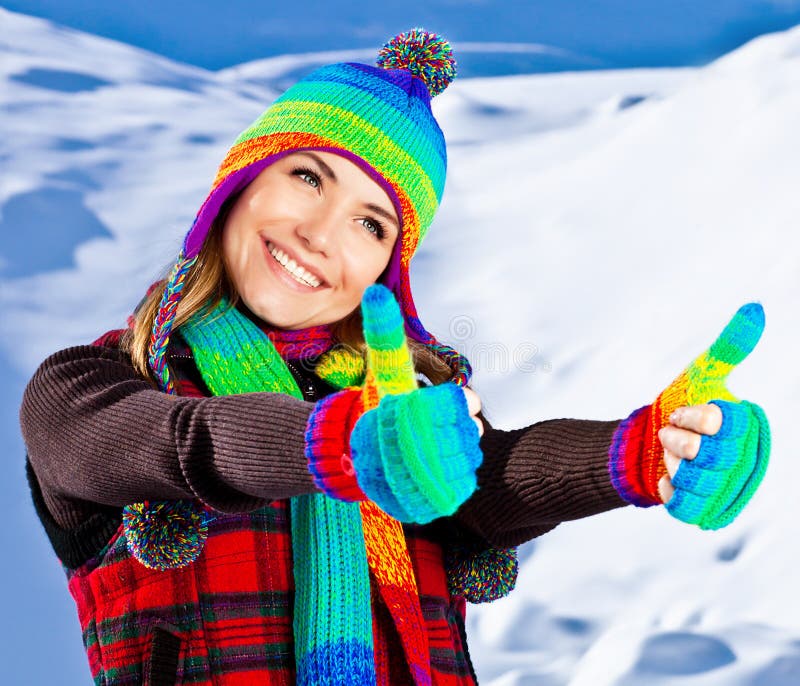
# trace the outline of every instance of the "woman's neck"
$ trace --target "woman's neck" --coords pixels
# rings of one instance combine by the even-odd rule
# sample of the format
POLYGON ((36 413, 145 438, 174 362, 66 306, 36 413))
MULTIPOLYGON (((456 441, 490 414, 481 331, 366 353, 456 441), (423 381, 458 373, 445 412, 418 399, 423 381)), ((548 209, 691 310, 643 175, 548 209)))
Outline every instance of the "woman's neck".
POLYGON ((260 321, 259 326, 267 335, 283 359, 303 359, 320 355, 330 349, 334 343, 331 327, 327 325, 319 325, 297 330, 281 329, 260 321))
POLYGON ((335 344, 331 325, 327 324, 313 326, 301 329, 290 330, 274 326, 258 318, 240 301, 238 308, 266 334, 283 359, 302 359, 318 356, 330 349, 335 344))

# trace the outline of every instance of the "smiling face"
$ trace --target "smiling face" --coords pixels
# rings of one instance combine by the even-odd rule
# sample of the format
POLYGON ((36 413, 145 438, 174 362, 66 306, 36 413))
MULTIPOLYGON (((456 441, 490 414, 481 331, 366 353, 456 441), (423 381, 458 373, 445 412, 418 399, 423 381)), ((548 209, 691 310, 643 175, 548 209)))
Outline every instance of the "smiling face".
POLYGON ((384 189, 351 160, 333 153, 318 151, 301 151, 281 158, 263 170, 246 188, 234 203, 225 222, 222 235, 222 253, 228 275, 248 309, 264 322, 284 329, 298 329, 339 321, 358 307, 365 289, 376 281, 387 266, 399 233, 399 221, 392 202, 384 189))

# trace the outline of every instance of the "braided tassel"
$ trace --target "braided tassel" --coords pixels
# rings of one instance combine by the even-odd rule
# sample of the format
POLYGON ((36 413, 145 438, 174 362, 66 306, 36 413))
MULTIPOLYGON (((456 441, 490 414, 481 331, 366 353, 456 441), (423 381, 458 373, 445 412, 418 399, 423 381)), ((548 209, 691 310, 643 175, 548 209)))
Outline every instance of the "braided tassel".
POLYGON ((442 359, 449 365, 453 372, 453 376, 449 381, 461 387, 466 387, 472 375, 472 368, 467 358, 449 346, 439 343, 429 343, 428 346, 436 355, 442 359))
POLYGON ((149 363, 162 390, 169 394, 176 394, 175 386, 166 361, 166 352, 176 312, 180 299, 187 273, 198 257, 184 258, 182 251, 167 281, 154 323, 149 349, 149 363))
MULTIPOLYGON (((147 568, 161 570, 186 566, 194 561, 201 553, 208 533, 209 515, 194 502, 188 501, 150 501, 128 505, 123 508, 123 527, 128 551, 147 568)), ((154 323, 149 349, 149 363, 161 388, 168 394, 175 395, 177 391, 166 361, 166 352, 173 323, 187 273, 198 257, 185 258, 181 252, 167 281, 154 323)))

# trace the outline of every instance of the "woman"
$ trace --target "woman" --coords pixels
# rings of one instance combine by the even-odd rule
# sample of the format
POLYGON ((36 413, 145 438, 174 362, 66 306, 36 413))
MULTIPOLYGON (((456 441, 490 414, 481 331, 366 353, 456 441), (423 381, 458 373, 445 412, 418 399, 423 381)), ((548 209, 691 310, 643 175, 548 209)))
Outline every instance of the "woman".
POLYGON ((430 110, 430 98, 443 90, 455 74, 448 44, 416 28, 383 46, 377 67, 340 63, 318 69, 287 91, 239 137, 223 162, 168 277, 151 289, 123 331, 109 332, 91 345, 62 350, 44 361, 25 390, 20 421, 29 453, 28 474, 37 510, 67 574, 96 684, 404 683, 475 684, 464 632, 465 601, 486 602, 511 591, 517 570, 513 547, 569 521, 633 503, 644 507, 665 503, 671 515, 705 529, 725 526, 740 512, 763 477, 769 455, 769 428, 760 407, 734 398, 723 385, 728 372, 753 348, 763 327, 763 311, 755 304, 742 307, 715 344, 651 403, 621 421, 551 420, 513 431, 495 430, 483 418, 467 360, 428 334, 416 314, 409 281, 409 261, 430 225, 443 191, 446 165, 445 141, 430 110))

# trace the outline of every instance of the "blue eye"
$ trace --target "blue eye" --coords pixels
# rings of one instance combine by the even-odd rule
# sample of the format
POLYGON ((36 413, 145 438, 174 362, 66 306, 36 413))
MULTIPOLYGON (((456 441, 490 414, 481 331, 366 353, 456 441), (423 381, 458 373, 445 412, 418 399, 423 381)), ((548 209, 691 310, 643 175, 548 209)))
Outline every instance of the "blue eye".
POLYGON ((318 174, 312 170, 304 167, 305 168, 297 168, 292 171, 293 175, 297 176, 303 180, 310 186, 314 188, 318 188, 321 187, 321 180, 318 174))
POLYGON ((373 235, 381 241, 385 236, 385 230, 383 226, 379 221, 369 218, 365 218, 361 221, 363 221, 364 225, 369 231, 373 235))

